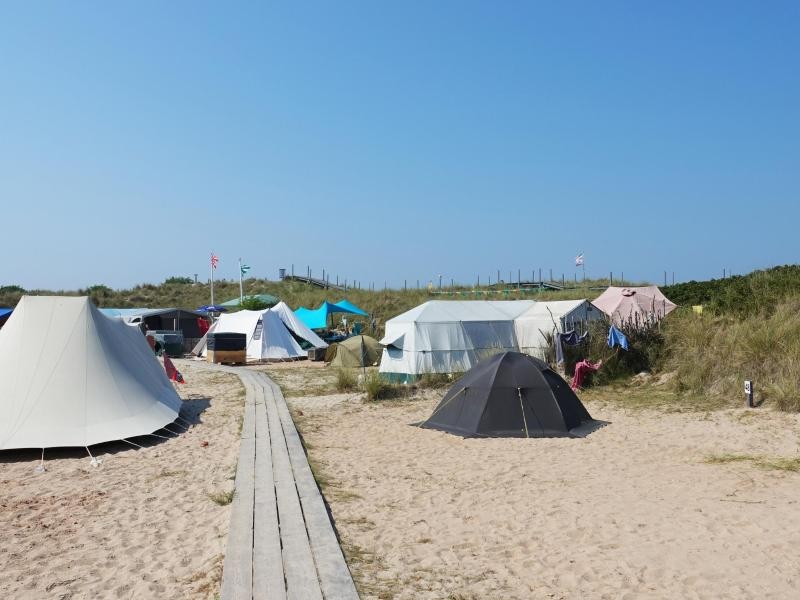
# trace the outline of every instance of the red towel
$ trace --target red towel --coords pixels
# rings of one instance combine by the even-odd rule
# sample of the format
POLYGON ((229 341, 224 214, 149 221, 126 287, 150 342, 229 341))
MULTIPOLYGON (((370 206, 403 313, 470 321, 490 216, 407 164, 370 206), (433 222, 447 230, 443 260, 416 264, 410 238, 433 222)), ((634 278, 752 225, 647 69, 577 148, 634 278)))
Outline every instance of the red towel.
POLYGON ((582 388, 583 381, 589 373, 597 371, 602 366, 602 361, 596 363, 592 363, 587 360, 582 360, 575 365, 574 376, 571 383, 571 389, 574 391, 582 388))

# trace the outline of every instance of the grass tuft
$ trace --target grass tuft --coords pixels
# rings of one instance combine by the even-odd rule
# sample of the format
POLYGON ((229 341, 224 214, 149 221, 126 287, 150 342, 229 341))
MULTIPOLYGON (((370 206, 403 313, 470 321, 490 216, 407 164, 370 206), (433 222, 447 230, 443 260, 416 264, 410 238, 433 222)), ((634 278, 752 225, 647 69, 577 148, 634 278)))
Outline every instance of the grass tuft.
POLYGON ((231 491, 223 492, 224 491, 209 493, 208 496, 213 502, 220 506, 224 506, 229 505, 232 501, 235 494, 235 490, 229 490, 231 491))
POLYGON ((336 389, 340 392, 352 391, 357 389, 357 380, 355 375, 351 370, 344 368, 339 368, 336 373, 336 389))
POLYGON ((705 462, 711 464, 722 464, 738 462, 748 462, 762 469, 795 472, 800 471, 800 457, 766 457, 755 455, 725 453, 727 454, 711 455, 705 458, 705 462))

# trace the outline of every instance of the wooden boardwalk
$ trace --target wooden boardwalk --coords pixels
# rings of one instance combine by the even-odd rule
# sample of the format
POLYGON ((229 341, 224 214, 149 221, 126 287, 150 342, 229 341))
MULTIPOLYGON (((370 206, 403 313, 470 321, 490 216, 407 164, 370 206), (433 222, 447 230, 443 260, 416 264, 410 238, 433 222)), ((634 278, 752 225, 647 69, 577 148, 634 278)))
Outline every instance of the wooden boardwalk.
POLYGON ((286 599, 311 600, 358 599, 357 592, 321 495, 313 476, 303 447, 280 388, 264 374, 253 370, 208 365, 207 367, 237 373, 246 389, 244 415, 231 518, 222 578, 221 600, 237 600, 286 599))

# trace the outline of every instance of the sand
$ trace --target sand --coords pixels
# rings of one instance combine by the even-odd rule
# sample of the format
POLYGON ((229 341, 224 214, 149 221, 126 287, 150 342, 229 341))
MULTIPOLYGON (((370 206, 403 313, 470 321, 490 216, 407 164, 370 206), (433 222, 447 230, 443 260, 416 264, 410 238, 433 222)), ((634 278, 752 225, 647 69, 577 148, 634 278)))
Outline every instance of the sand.
POLYGON ((330 506, 351 568, 364 598, 434 599, 515 598, 800 598, 800 473, 762 468, 750 461, 709 464, 706 458, 730 453, 797 458, 800 423, 798 416, 742 409, 707 413, 672 413, 650 410, 628 411, 611 404, 586 404, 593 416, 611 423, 584 439, 466 439, 409 425, 430 415, 442 392, 426 392, 422 399, 364 404, 361 394, 342 394, 289 399, 330 506))
POLYGON ((152 598, 211 599, 218 590, 231 507, 215 503, 208 495, 231 490, 239 444, 239 421, 244 393, 235 375, 200 373, 186 361, 176 361, 188 382, 178 390, 185 402, 183 415, 196 415, 196 425, 173 439, 135 438, 148 447, 141 451, 121 442, 94 447, 92 452, 101 457, 102 465, 93 468, 84 450, 54 450, 46 452, 46 473, 35 473, 39 452, 11 451, 0 454, 0 598, 28 599, 152 598))

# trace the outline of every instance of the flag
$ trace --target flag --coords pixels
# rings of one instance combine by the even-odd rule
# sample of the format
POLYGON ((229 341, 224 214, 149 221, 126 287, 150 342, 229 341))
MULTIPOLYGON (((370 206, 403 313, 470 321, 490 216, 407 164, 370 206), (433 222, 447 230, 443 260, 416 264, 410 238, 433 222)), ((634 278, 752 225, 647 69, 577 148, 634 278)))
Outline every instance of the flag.
POLYGON ((219 259, 212 251, 210 260, 211 264, 212 269, 216 269, 219 261, 219 259))
POLYGON ((251 268, 250 266, 243 264, 241 264, 240 267, 241 275, 243 276, 247 275, 246 274, 251 268))
POLYGON ((165 370, 167 375, 170 380, 180 383, 185 383, 185 381, 181 374, 174 365, 168 356, 165 353, 163 357, 165 370))
POLYGON ((581 253, 575 257, 575 266, 582 266, 584 263, 584 255, 585 254, 581 253))

